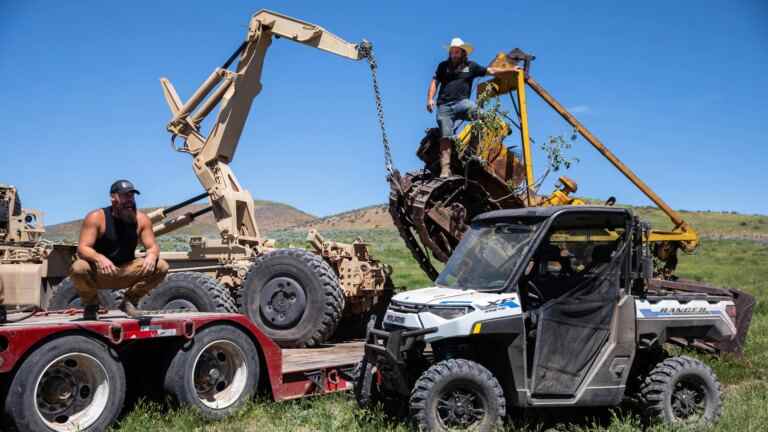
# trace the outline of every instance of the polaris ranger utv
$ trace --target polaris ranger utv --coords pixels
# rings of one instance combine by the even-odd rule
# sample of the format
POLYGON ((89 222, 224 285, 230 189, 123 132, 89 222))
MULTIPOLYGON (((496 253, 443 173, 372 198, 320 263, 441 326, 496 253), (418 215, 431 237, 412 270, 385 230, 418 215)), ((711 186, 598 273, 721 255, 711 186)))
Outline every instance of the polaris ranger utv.
POLYGON ((701 361, 685 356, 665 358, 661 345, 671 341, 685 341, 714 349, 733 345, 737 333, 736 294, 751 308, 752 297, 734 290, 707 288, 705 293, 674 289, 675 282, 654 280, 652 255, 645 240, 650 227, 633 216, 630 210, 612 207, 565 206, 494 211, 476 217, 432 287, 404 292, 393 297, 379 330, 370 322, 356 386, 357 401, 363 406, 375 401, 406 405, 420 430, 470 429, 489 430, 499 425, 509 407, 616 406, 626 397, 637 397, 651 418, 671 423, 712 424, 721 414, 721 388, 712 370, 701 361))

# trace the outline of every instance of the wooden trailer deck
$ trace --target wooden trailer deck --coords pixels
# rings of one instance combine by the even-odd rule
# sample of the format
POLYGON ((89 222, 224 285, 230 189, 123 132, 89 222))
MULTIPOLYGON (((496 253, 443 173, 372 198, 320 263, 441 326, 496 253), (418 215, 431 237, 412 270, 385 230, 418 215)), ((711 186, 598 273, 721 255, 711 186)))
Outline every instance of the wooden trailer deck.
POLYGON ((313 348, 294 348, 282 349, 283 363, 283 374, 311 370, 323 369, 342 365, 353 365, 361 361, 363 357, 364 347, 364 341, 356 341, 336 343, 313 348))

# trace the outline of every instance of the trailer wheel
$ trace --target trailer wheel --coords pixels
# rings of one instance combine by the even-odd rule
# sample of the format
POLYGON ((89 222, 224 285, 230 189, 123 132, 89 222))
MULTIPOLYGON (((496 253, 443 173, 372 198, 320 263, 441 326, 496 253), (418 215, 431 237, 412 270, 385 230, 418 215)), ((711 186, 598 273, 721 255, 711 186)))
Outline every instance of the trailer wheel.
POLYGON ((463 359, 451 359, 442 361, 430 367, 416 382, 410 398, 410 410, 419 430, 440 431, 470 429, 480 431, 490 431, 500 427, 506 414, 506 402, 500 384, 490 371, 478 363, 463 359))
POLYGON ((191 344, 180 349, 172 359, 164 380, 165 389, 170 393, 182 404, 194 407, 207 419, 221 419, 231 414, 253 397, 259 383, 260 371, 259 353, 251 339, 239 329, 228 325, 218 325, 204 329, 196 334, 191 344))
POLYGON ((318 255, 302 249, 281 249, 265 254, 255 260, 237 294, 238 301, 241 312, 249 317, 257 326, 282 347, 311 347, 326 341, 334 333, 344 307, 344 298, 337 276, 326 262, 318 255))
MULTIPOLYGON (((72 282, 71 278, 67 277, 54 287, 52 291, 48 306, 48 310, 55 311, 55 310, 78 309, 83 307, 80 297, 72 282)), ((114 309, 122 299, 125 290, 100 289, 97 293, 99 299, 100 305, 108 309, 114 309)))
POLYGON ((706 365, 700 361, 686 356, 667 358, 657 365, 646 377, 641 388, 641 399, 646 407, 646 412, 651 420, 657 420, 668 424, 702 425, 715 424, 719 418, 722 410, 721 390, 720 385, 713 371, 706 365))
POLYGON ((237 308, 229 290, 214 278, 204 273, 192 272, 170 273, 161 284, 141 300, 140 309, 147 310, 181 310, 195 312, 214 312, 237 313, 237 308))
POLYGON ((107 345, 93 339, 81 336, 65 336, 53 340, 37 348, 21 365, 15 374, 5 399, 5 412, 20 431, 102 431, 115 421, 122 408, 125 396, 126 382, 124 369, 121 363, 112 356, 107 345))

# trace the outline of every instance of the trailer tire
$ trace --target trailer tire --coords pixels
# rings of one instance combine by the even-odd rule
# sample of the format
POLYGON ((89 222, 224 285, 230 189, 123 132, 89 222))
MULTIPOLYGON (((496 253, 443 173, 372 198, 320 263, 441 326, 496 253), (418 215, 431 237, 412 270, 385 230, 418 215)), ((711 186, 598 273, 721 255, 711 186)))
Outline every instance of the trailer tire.
MULTIPOLYGON (((83 308, 80 297, 70 277, 67 277, 53 288, 47 309, 52 311, 83 308)), ((125 290, 100 289, 97 293, 99 299, 100 305, 108 309, 115 309, 123 297, 125 290)))
POLYGON ((192 272, 179 272, 169 274, 162 283, 145 296, 139 304, 139 308, 143 310, 180 310, 196 312, 211 312, 238 313, 237 308, 229 290, 214 278, 204 273, 192 272))
POLYGON ((259 352, 251 339, 242 331, 230 325, 216 325, 204 329, 195 335, 192 341, 181 348, 173 357, 167 370, 164 381, 164 387, 180 404, 192 406, 206 419, 217 420, 230 415, 253 397, 259 384, 260 372, 259 352))
POLYGON ((15 374, 5 397, 5 413, 19 431, 73 431, 73 422, 77 425, 76 430, 87 431, 103 431, 116 420, 122 409, 126 390, 126 381, 124 367, 106 344, 91 338, 77 335, 58 337, 38 347, 25 359, 15 374))
POLYGON ((409 401, 411 414, 419 430, 444 431, 460 428, 469 428, 480 431, 491 431, 502 426, 503 420, 506 415, 506 403, 503 391, 498 381, 490 371, 478 363, 464 359, 449 359, 435 364, 425 371, 416 382, 409 401))
POLYGON ((641 399, 649 419, 671 424, 698 425, 710 425, 716 423, 722 412, 722 404, 720 384, 711 368, 700 361, 686 356, 668 358, 657 364, 651 372, 646 376, 641 388, 641 399))
POLYGON ((318 255, 302 249, 279 249, 258 257, 253 263, 236 295, 241 312, 249 317, 264 333, 283 347, 310 347, 315 346, 329 339, 335 331, 341 317, 345 302, 338 278, 329 265, 318 255))

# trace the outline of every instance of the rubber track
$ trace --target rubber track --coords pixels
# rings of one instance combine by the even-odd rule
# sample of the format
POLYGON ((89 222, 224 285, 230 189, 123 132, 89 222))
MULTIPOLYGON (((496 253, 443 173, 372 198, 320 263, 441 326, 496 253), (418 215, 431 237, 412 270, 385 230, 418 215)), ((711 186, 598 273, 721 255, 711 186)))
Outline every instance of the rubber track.
POLYGON ((432 264, 428 256, 416 239, 411 230, 412 224, 409 223, 404 213, 400 203, 403 198, 400 194, 393 189, 390 194, 389 207, 389 212, 392 218, 393 222, 399 233, 413 257, 417 262, 422 270, 431 280, 435 280, 438 276, 438 272, 432 264))

